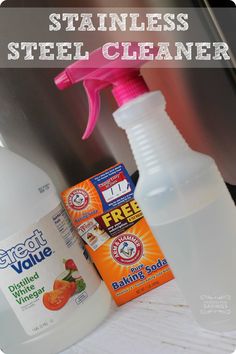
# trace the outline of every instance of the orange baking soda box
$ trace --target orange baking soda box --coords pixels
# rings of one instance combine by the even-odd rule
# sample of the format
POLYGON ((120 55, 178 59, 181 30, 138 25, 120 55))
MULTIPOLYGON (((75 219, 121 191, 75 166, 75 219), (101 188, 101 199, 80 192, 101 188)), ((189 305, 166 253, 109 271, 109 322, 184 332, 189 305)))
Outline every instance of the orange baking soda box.
POLYGON ((62 199, 73 224, 76 229, 79 236, 84 240, 86 249, 100 274, 110 291, 116 303, 121 305, 146 292, 165 283, 174 277, 163 254, 146 221, 137 203, 134 198, 134 185, 128 173, 123 164, 118 164, 68 189, 62 193, 62 199))

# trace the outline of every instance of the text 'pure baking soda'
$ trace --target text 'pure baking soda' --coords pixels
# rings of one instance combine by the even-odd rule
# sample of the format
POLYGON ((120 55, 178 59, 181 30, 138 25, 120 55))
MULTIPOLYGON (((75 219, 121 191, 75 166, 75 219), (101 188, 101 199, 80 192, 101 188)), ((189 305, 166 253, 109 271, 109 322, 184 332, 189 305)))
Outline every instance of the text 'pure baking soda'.
POLYGON ((66 212, 62 205, 50 178, 39 168, 17 155, 4 148, 0 148, 0 162, 1 166, 0 181, 0 189, 1 193, 0 206, 0 319, 1 326, 0 337, 0 347, 6 354, 46 354, 57 353, 77 341, 98 325, 109 311, 110 295, 91 264, 87 259, 86 252, 74 231, 66 212))
POLYGON ((142 294, 172 279, 173 277, 166 260, 143 216, 142 212, 137 203, 133 198, 134 188, 133 183, 128 173, 122 164, 118 164, 68 189, 62 193, 62 199, 70 217, 79 235, 86 243, 86 247, 91 257, 103 279, 106 283, 114 299, 119 306, 142 294))
MULTIPOLYGON (((209 329, 219 331, 236 330, 236 284, 233 280, 235 275, 236 263, 234 251, 236 247, 236 208, 213 159, 205 155, 193 151, 187 144, 168 116, 165 109, 166 105, 165 99, 160 91, 150 92, 141 75, 139 69, 146 61, 138 60, 121 61, 120 56, 120 46, 116 42, 110 50, 114 56, 112 61, 104 59, 100 48, 91 54, 88 63, 77 61, 66 69, 56 78, 56 83, 61 90, 83 80, 89 98, 90 110, 89 122, 83 138, 88 138, 96 124, 99 113, 99 91, 106 87, 111 86, 113 94, 120 108, 114 114, 115 122, 126 131, 140 174, 139 181, 135 192, 135 196, 173 271, 177 281, 197 321, 203 326, 209 329)), ((132 43, 132 52, 140 50, 138 44, 132 43)))

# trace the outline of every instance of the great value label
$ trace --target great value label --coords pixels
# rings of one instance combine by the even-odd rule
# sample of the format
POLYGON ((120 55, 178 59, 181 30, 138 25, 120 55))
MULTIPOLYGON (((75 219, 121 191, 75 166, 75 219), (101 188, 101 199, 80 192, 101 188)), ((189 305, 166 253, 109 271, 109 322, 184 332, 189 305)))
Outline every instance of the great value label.
POLYGON ((16 315, 28 335, 34 335, 65 319, 77 310, 82 302, 84 302, 99 286, 101 281, 91 264, 86 259, 83 253, 84 251, 79 239, 76 235, 68 218, 66 212, 62 206, 58 205, 56 208, 36 223, 30 226, 25 230, 13 235, 6 239, 0 242, 0 287, 10 306, 16 315))

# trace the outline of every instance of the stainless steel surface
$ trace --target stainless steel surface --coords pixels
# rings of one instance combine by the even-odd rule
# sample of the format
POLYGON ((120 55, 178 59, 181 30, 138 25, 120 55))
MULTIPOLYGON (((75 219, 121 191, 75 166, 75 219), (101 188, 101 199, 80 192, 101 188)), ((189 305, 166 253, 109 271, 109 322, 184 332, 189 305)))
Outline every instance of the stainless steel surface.
POLYGON ((51 177, 60 191, 68 185, 72 185, 113 164, 115 161, 105 141, 97 130, 90 140, 83 142, 81 136, 86 123, 88 111, 86 97, 76 88, 62 94, 54 85, 53 78, 57 72, 42 70, 10 70, 2 69, 0 73, 0 133, 7 147, 42 167, 51 177))
MULTIPOLYGON (((71 185, 107 167, 116 161, 124 162, 130 173, 135 172, 136 166, 124 132, 117 128, 112 118, 112 112, 117 108, 109 89, 102 94, 102 110, 98 126, 92 138, 85 142, 81 140, 82 133, 86 125, 88 113, 87 99, 81 87, 77 86, 62 92, 58 91, 53 83, 53 78, 59 70, 34 70, 28 69, 2 70, 0 72, 0 132, 10 149, 19 153, 44 168, 54 180, 60 191, 67 185, 71 185)), ((236 184, 236 166, 235 162, 236 150, 236 116, 235 83, 231 81, 225 69, 144 69, 143 75, 152 90, 161 89, 167 98, 167 108, 172 118, 191 146, 199 151, 207 153, 215 158, 226 180, 231 183, 236 184)), ((141 7, 156 6, 193 6, 191 1, 135 1, 120 1, 119 6, 141 7)), ((61 1, 59 6, 112 6, 111 1, 61 1)), ((29 6, 29 1, 17 1, 18 6, 29 6)), ((58 2, 45 1, 45 5, 57 6, 58 2)), ((115 40, 115 33, 110 33, 111 39, 115 40)), ((34 2, 35 7, 40 2, 34 2)), ((17 4, 12 1, 11 5, 17 4)))

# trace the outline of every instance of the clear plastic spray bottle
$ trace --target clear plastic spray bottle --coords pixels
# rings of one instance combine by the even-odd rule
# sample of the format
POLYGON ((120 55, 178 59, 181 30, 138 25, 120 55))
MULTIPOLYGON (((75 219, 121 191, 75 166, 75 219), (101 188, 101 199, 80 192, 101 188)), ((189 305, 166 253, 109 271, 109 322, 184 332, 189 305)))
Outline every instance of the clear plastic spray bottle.
MULTIPOLYGON (((197 321, 205 328, 218 331, 236 330, 236 284, 234 280, 236 269, 236 258, 234 254, 236 247, 236 211, 235 206, 213 159, 203 154, 193 151, 188 145, 168 116, 165 108, 166 104, 165 99, 160 91, 150 93, 138 69, 145 62, 140 60, 129 60, 129 67, 119 57, 111 62, 103 58, 101 48, 90 54, 90 69, 87 63, 79 61, 73 64, 63 71, 55 80, 58 87, 63 89, 79 82, 83 81, 89 99, 90 115, 88 125, 83 138, 88 138, 96 124, 100 108, 99 91, 111 85, 113 94, 119 106, 118 110, 113 114, 117 125, 126 131, 140 174, 135 196, 175 275, 177 282, 185 297, 197 321)), ((133 43, 134 51, 137 45, 133 43)))

